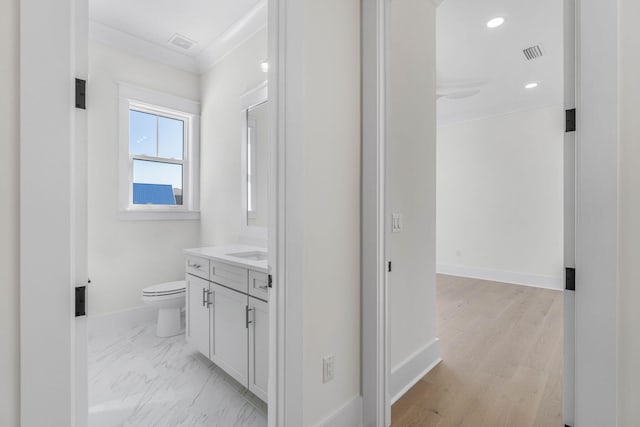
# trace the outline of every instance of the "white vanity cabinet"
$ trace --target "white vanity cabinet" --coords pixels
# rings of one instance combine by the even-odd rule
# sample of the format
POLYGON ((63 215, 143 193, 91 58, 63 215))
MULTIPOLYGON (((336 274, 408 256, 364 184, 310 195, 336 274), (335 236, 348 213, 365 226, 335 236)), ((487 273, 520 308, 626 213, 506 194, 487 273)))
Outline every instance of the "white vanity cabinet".
POLYGON ((240 248, 218 248, 195 249, 186 251, 185 273, 187 285, 187 297, 186 314, 187 326, 186 339, 195 348, 261 399, 267 402, 268 378, 269 328, 269 276, 266 272, 266 262, 248 261, 245 266, 241 261, 228 261, 224 256, 233 250, 238 253, 240 248))

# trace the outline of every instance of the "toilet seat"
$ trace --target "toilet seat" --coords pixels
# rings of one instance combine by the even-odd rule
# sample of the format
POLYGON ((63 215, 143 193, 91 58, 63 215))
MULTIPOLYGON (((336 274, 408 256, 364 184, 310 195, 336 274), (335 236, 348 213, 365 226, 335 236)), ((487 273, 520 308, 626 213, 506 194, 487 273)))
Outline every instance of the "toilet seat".
POLYGON ((186 293, 186 288, 185 281, 183 280, 181 281, 169 282, 150 286, 143 288, 143 297, 159 297, 176 295, 180 295, 186 293))

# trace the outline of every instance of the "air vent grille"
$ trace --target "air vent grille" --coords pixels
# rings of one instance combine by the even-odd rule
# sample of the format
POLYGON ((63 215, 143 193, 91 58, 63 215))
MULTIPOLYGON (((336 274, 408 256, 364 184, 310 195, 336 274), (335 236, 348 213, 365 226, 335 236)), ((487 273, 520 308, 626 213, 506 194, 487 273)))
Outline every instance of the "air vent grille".
POLYGON ((185 50, 189 50, 192 46, 196 44, 196 42, 186 37, 179 34, 174 34, 167 43, 185 50))
POLYGON ((524 55, 527 60, 533 60, 543 56, 543 52, 541 46, 539 45, 534 45, 536 46, 529 47, 523 50, 524 55))

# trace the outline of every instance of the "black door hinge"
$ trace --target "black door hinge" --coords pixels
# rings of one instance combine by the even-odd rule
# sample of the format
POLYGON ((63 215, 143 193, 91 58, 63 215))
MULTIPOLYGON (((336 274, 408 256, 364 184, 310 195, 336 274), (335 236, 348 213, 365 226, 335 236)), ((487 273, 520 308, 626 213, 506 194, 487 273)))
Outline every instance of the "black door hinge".
POLYGON ((75 317, 80 317, 86 315, 86 286, 75 287, 75 317))
POLYGON ((268 287, 271 288, 273 287, 273 279, 271 274, 269 274, 268 277, 268 287))
POLYGON ((565 275, 565 289, 571 291, 575 291, 575 268, 566 268, 565 275))
POLYGON ((86 110, 86 80, 75 78, 75 108, 86 110))
POLYGON ((565 117, 566 119, 565 132, 567 133, 576 131, 576 109, 570 109, 565 111, 566 115, 565 117))
POLYGON ((392 263, 390 260, 388 263, 388 272, 391 272, 392 270, 392 263))

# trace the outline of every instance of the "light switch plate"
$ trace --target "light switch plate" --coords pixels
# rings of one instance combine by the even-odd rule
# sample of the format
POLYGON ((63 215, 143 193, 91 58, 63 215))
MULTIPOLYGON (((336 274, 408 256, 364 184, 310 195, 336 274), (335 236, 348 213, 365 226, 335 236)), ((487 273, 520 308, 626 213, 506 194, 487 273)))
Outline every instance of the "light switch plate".
POLYGON ((392 233, 400 233, 402 230, 402 214, 398 213, 394 213, 393 215, 392 213, 392 233))
POLYGON ((323 383, 326 383, 334 379, 335 373, 335 359, 333 355, 323 357, 323 383))

